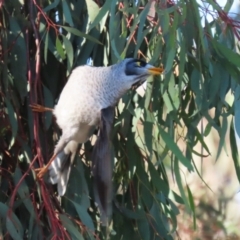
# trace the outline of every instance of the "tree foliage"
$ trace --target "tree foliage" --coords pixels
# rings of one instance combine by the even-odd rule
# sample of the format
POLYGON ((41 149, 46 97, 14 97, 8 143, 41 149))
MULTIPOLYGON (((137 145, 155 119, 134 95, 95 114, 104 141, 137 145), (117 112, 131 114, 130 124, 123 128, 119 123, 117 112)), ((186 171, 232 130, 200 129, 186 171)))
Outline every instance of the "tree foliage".
MULTIPOLYGON (((236 52, 239 46, 236 40, 239 36, 238 23, 229 18, 227 14, 231 6, 229 0, 223 10, 215 1, 209 0, 205 1, 211 6, 213 19, 206 19, 206 9, 195 0, 164 1, 68 0, 14 0, 10 1, 4 0, 0 2, 0 85, 0 111, 1 117, 0 128, 1 184, 0 199, 1 235, 13 239, 105 239, 108 234, 113 239, 172 239, 177 227, 176 217, 179 213, 176 203, 184 205, 193 216, 193 226, 195 222, 194 194, 189 187, 184 188, 184 180, 181 170, 196 171, 200 175, 194 161, 194 156, 205 157, 194 149, 199 142, 207 153, 212 153, 203 139, 215 128, 220 136, 217 158, 225 145, 225 137, 228 125, 227 117, 236 114, 235 121, 239 123, 239 80, 240 57, 236 52), (136 57, 143 58, 156 66, 164 65, 166 75, 147 82, 146 93, 142 95, 133 90, 124 95, 116 108, 115 121, 112 137, 112 149, 114 162, 113 191, 113 221, 109 229, 102 228, 99 223, 99 212, 94 203, 91 168, 91 155, 93 142, 91 138, 82 148, 72 171, 66 195, 60 201, 57 196, 56 189, 43 180, 37 180, 34 168, 42 167, 50 158, 60 132, 50 112, 44 113, 34 113, 29 105, 38 104, 53 108, 66 81, 73 68, 91 61, 96 66, 111 65, 126 57, 136 57), (167 172, 170 167, 180 194, 170 190, 167 172), (226 100, 226 95, 230 90, 234 93, 235 104, 231 105, 226 100), (197 127, 203 117, 208 121, 206 128, 199 131, 197 127), (185 143, 186 151, 182 151, 178 144, 180 140, 185 143), (210 115, 209 110, 213 110, 214 114, 210 115)), ((233 130, 231 130, 231 142, 233 157, 237 175, 240 180, 239 163, 233 130)), ((240 133, 238 123, 235 130, 240 133)))

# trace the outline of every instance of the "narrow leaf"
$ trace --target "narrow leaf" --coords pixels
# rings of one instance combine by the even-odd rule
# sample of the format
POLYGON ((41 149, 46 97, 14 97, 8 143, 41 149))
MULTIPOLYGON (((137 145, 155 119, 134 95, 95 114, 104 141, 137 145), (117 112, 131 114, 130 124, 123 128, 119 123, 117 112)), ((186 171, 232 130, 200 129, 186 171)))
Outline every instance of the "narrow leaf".
POLYGON ((180 169, 179 166, 178 161, 175 157, 174 166, 174 171, 176 179, 176 182, 178 186, 180 193, 185 205, 186 208, 190 213, 191 209, 189 205, 189 203, 185 194, 180 173, 180 169))
POLYGON ((90 19, 91 22, 94 22, 94 20, 99 13, 99 8, 97 4, 92 0, 86 0, 87 9, 88 11, 88 15, 90 19))
POLYGON ((104 17, 104 16, 108 14, 112 1, 113 0, 107 0, 102 7, 99 12, 97 16, 95 17, 90 26, 90 30, 96 26, 104 17))
POLYGON ((48 51, 49 37, 49 32, 47 29, 45 38, 44 41, 45 39, 44 50, 44 60, 47 65, 47 57, 48 51))
POLYGON ((191 160, 186 158, 180 150, 179 148, 174 141, 170 136, 169 134, 164 131, 160 126, 159 129, 160 135, 166 144, 167 146, 173 153, 181 162, 189 171, 192 171, 193 169, 193 167, 191 163, 191 160))
POLYGON ((239 149, 239 145, 240 141, 239 136, 236 135, 235 126, 234 128, 235 123, 233 122, 232 122, 230 130, 230 143, 232 155, 235 168, 236 174, 238 178, 239 182, 240 180, 240 166, 239 149))
POLYGON ((54 8, 56 8, 60 2, 60 0, 54 0, 54 2, 49 5, 45 8, 42 10, 45 12, 47 12, 53 9, 54 8))
POLYGON ((66 57, 63 49, 62 44, 58 37, 56 39, 56 46, 55 44, 56 48, 56 49, 62 60, 64 60, 66 57))
POLYGON ((7 107, 8 115, 11 126, 12 137, 9 145, 9 150, 13 145, 14 144, 18 129, 17 116, 11 103, 7 98, 5 98, 5 102, 7 107))
POLYGON ((68 219, 70 218, 67 218, 64 214, 60 214, 59 216, 60 220, 65 228, 66 228, 69 233, 72 237, 72 239, 80 240, 84 240, 84 239, 81 233, 80 234, 80 229, 77 229, 73 222, 68 219))
POLYGON ((72 19, 72 15, 68 4, 66 0, 62 0, 62 7, 63 11, 64 21, 70 25, 70 26, 74 26, 74 24, 72 19))
POLYGON ((102 45, 102 43, 98 40, 89 35, 82 32, 76 29, 71 27, 61 26, 62 28, 71 33, 77 36, 85 38, 91 41, 102 45))
POLYGON ((193 216, 194 230, 196 230, 196 215, 194 201, 193 196, 190 189, 188 185, 187 184, 188 197, 189 201, 193 216))
POLYGON ((23 229, 22 225, 17 216, 10 210, 9 209, 4 203, 0 202, 0 215, 1 219, 2 219, 6 220, 6 226, 9 233, 14 240, 17 239, 23 239, 23 229), (9 212, 11 211, 11 213, 9 212), (9 218, 10 217, 12 218, 9 218))
POLYGON ((92 220, 87 211, 87 210, 80 205, 73 201, 69 199, 68 200, 74 205, 79 217, 84 225, 90 229, 90 230, 95 231, 94 225, 92 220))

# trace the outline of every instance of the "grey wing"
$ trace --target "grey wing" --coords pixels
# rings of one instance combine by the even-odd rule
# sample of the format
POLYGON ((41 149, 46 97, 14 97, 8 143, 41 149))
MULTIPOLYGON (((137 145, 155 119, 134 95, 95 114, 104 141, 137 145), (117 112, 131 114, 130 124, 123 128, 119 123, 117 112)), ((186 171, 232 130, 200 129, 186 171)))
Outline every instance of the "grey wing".
POLYGON ((108 220, 111 215, 112 211, 112 162, 110 142, 110 137, 112 125, 114 118, 114 107, 109 107, 101 110, 101 120, 99 130, 99 135, 94 147, 92 158, 93 162, 94 187, 95 200, 99 206, 102 225, 106 226, 108 224, 108 220))

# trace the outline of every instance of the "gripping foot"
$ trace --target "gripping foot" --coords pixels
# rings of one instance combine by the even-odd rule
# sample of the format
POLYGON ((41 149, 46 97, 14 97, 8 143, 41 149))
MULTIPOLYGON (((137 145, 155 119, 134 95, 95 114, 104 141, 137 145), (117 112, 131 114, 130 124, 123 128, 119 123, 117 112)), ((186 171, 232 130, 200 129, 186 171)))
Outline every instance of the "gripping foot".
POLYGON ((53 111, 53 109, 45 107, 41 105, 37 104, 31 104, 33 105, 29 105, 33 112, 41 112, 41 113, 49 111, 53 111))
POLYGON ((47 172, 49 167, 55 158, 56 158, 57 154, 54 154, 47 164, 47 165, 41 168, 39 168, 35 169, 36 175, 37 173, 37 177, 38 179, 42 179, 42 178, 47 172))

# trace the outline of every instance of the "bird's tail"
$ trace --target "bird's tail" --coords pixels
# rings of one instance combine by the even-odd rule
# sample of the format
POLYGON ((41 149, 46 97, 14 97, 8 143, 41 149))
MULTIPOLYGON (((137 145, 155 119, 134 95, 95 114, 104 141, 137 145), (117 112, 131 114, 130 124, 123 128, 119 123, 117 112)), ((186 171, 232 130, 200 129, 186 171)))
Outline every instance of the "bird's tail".
POLYGON ((57 184, 58 194, 59 196, 63 196, 65 194, 67 185, 68 183, 69 177, 71 170, 72 165, 77 151, 78 145, 78 143, 74 141, 70 141, 66 146, 63 151, 61 151, 53 161, 49 167, 49 180, 51 184, 57 184))

